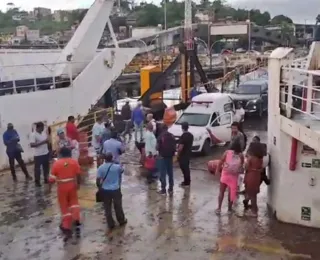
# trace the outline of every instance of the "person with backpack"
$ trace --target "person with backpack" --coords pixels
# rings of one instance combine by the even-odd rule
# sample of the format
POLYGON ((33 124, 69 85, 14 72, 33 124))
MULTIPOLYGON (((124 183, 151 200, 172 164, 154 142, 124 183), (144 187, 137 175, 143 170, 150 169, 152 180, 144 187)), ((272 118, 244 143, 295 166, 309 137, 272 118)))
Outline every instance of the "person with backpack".
POLYGON ((158 192, 162 195, 166 195, 166 177, 168 174, 169 184, 168 193, 171 194, 173 193, 174 180, 173 177, 173 158, 175 154, 176 150, 176 142, 175 138, 172 134, 168 132, 168 127, 165 125, 162 126, 162 131, 157 141, 157 149, 159 153, 160 178, 161 186, 161 190, 158 192))
POLYGON ((244 157, 242 152, 241 145, 239 141, 234 141, 231 145, 229 149, 224 153, 218 165, 216 171, 217 175, 221 169, 220 187, 220 191, 218 199, 218 207, 215 212, 220 215, 221 211, 221 208, 224 197, 224 194, 227 188, 229 189, 228 204, 228 212, 231 213, 232 211, 232 206, 237 197, 237 192, 238 180, 239 174, 243 168, 244 162, 244 157))

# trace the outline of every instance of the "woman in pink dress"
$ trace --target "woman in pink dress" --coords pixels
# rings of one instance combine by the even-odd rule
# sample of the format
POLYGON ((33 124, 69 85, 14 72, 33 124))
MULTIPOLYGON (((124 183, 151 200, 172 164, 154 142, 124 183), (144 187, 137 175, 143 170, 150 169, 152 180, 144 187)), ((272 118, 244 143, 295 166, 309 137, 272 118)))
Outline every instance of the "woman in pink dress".
POLYGON ((228 203, 228 212, 231 213, 232 211, 232 206, 237 197, 237 193, 238 181, 239 173, 242 171, 244 162, 244 156, 243 156, 240 142, 237 141, 232 143, 229 149, 224 153, 216 170, 217 175, 221 168, 222 170, 220 181, 220 191, 218 199, 218 207, 216 210, 216 214, 221 214, 221 208, 224 197, 224 193, 228 187, 229 192, 228 203))

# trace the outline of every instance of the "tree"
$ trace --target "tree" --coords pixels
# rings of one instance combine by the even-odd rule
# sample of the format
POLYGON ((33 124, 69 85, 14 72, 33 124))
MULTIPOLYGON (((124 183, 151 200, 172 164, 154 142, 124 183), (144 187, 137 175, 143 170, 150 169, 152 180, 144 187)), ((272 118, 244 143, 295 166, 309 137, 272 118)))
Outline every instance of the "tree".
POLYGON ((160 22, 161 24, 162 16, 162 12, 160 12, 159 7, 153 4, 145 3, 141 3, 136 14, 137 22, 136 20, 137 26, 157 26, 160 22))
POLYGON ((282 15, 278 15, 274 17, 271 20, 271 24, 275 25, 279 25, 283 23, 292 24, 293 24, 293 23, 292 19, 286 16, 282 15))

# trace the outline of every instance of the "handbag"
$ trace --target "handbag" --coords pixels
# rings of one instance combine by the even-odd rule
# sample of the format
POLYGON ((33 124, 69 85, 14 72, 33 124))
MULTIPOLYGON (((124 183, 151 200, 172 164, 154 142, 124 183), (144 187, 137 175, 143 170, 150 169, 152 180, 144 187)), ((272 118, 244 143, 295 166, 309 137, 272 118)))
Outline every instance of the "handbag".
POLYGON ((20 143, 17 143, 17 144, 16 148, 18 152, 23 153, 24 151, 20 143))
POLYGON ((100 185, 99 183, 98 190, 96 193, 96 202, 103 202, 102 186, 102 185, 106 179, 110 170, 110 168, 111 168, 113 164, 111 164, 108 169, 106 174, 101 183, 100 185))
POLYGON ((144 167, 148 170, 152 170, 156 169, 156 160, 154 156, 147 156, 145 159, 144 163, 144 167))

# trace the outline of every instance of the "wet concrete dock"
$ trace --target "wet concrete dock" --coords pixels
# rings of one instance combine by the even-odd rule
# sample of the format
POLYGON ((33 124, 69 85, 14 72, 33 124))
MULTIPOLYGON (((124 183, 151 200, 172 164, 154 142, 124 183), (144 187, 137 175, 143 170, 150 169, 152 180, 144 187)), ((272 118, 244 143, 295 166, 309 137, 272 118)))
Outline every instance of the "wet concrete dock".
MULTIPOLYGON (((25 183, 21 174, 19 183, 13 184, 9 174, 3 175, 0 180, 0 259, 7 260, 33 259, 38 260, 72 260, 97 259, 120 260, 217 260, 245 260, 316 259, 320 259, 320 231, 279 223, 269 215, 266 204, 267 198, 267 187, 263 186, 259 199, 259 215, 257 219, 245 217, 243 213, 242 198, 240 197, 233 214, 228 215, 225 202, 221 216, 216 216, 214 211, 217 206, 217 199, 219 188, 219 178, 206 172, 206 162, 210 159, 219 157, 224 148, 216 148, 210 157, 195 156, 192 161, 192 186, 188 189, 182 189, 177 185, 183 180, 180 170, 175 168, 175 185, 173 197, 157 195, 157 185, 147 185, 138 164, 137 152, 130 149, 124 159, 125 171, 122 190, 124 210, 129 223, 124 227, 118 227, 112 232, 108 231, 103 213, 102 205, 95 203, 95 169, 84 169, 84 180, 79 193, 83 224, 82 237, 78 239, 74 238, 64 246, 58 227, 60 220, 59 208, 57 204, 55 186, 50 192, 49 187, 35 188, 33 182, 25 183)), ((260 136, 265 136, 263 129, 255 128, 260 136)), ((256 132, 249 131, 251 136, 256 132)))

